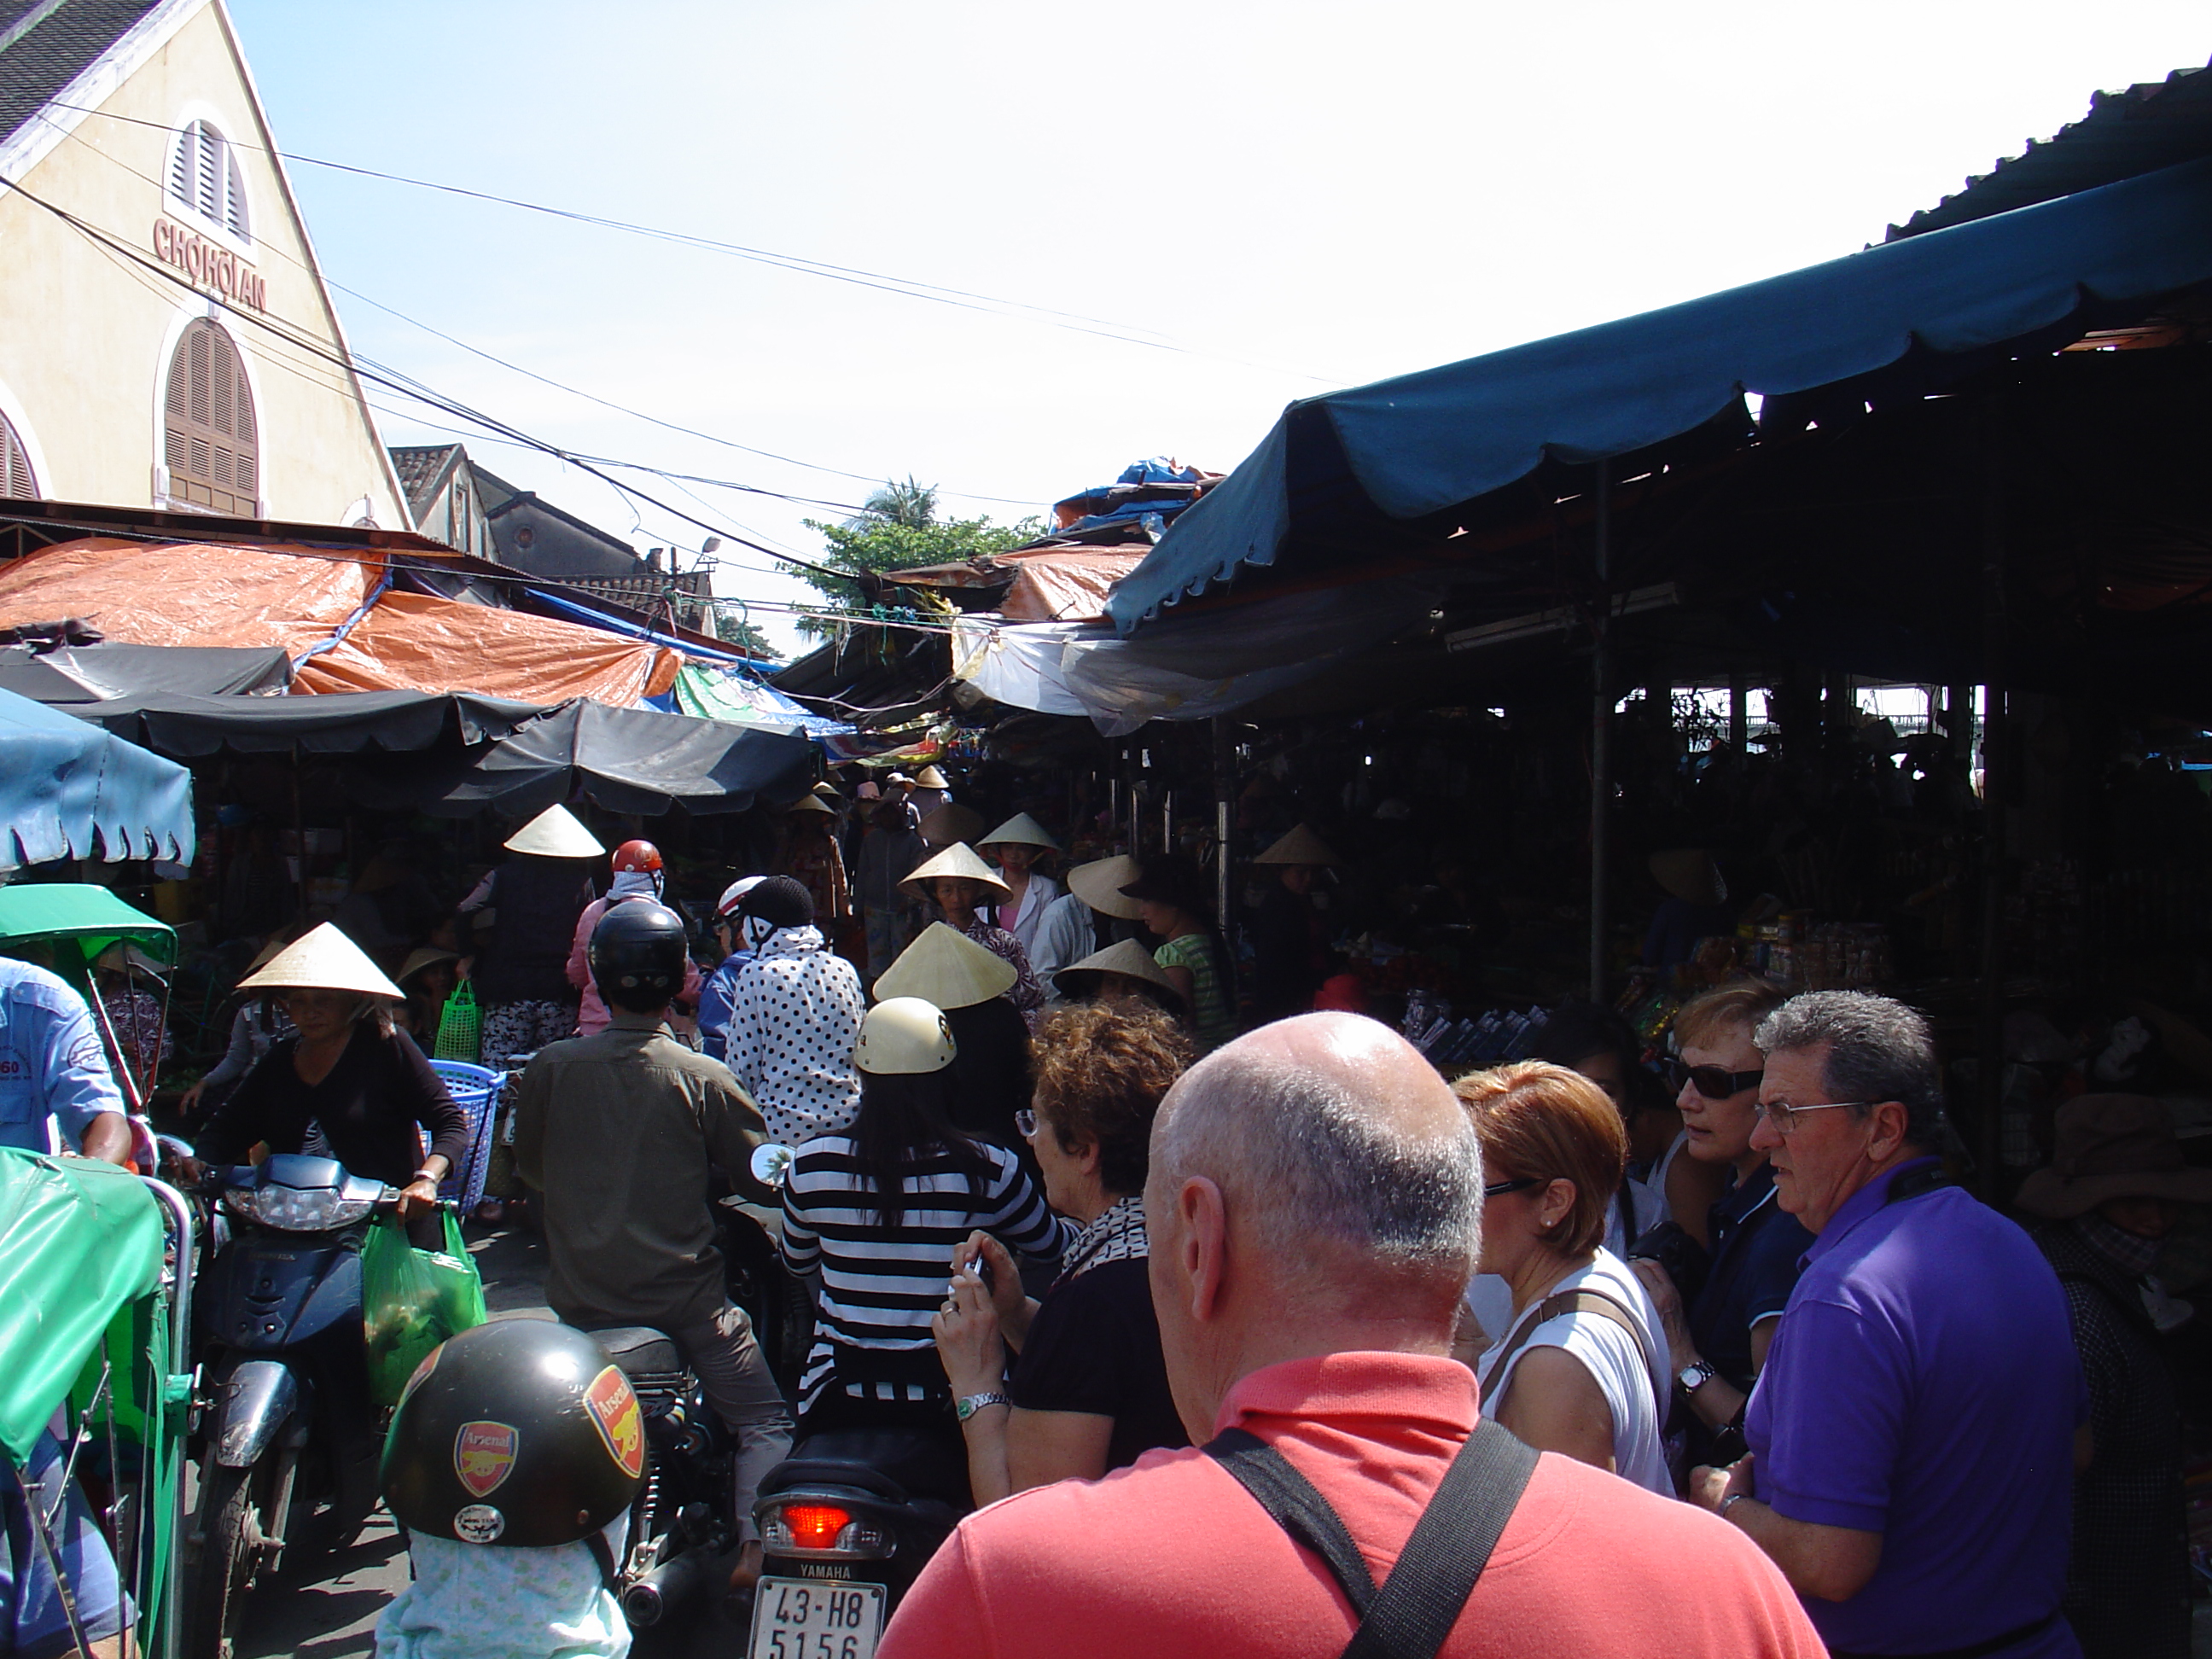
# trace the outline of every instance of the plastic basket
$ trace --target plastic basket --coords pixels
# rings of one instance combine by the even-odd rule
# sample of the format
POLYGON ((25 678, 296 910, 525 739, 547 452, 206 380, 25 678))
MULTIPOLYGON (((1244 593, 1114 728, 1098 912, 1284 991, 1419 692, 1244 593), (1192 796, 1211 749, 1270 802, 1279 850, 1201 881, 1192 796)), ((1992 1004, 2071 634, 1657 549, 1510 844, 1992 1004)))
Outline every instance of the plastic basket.
POLYGON ((495 1109, 503 1079, 501 1073, 482 1066, 456 1060, 432 1060, 429 1063, 469 1122, 469 1152, 465 1164, 451 1172, 440 1188, 441 1198, 457 1201, 465 1218, 482 1200, 488 1175, 492 1146, 495 1109))

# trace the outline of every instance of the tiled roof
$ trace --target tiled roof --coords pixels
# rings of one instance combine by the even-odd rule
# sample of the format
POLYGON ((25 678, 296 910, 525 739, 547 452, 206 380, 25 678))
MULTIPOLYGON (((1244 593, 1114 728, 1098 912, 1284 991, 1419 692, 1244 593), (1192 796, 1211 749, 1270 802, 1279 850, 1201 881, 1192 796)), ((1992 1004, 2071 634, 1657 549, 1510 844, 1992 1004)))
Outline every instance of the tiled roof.
POLYGON ((118 42, 158 4, 160 0, 0 0, 0 141, 8 138, 118 42))
POLYGON ((457 444, 416 447, 393 447, 389 451, 397 473, 412 507, 420 509, 429 489, 433 488, 445 470, 448 461, 461 447, 457 444))
POLYGON ((2094 94, 2087 114, 2045 141, 2029 140, 2022 155, 1997 161, 1988 174, 1970 178, 1966 188, 1890 229, 1885 240, 1893 241, 2095 188, 2212 154, 2212 70, 2183 68, 2158 81, 2094 94))

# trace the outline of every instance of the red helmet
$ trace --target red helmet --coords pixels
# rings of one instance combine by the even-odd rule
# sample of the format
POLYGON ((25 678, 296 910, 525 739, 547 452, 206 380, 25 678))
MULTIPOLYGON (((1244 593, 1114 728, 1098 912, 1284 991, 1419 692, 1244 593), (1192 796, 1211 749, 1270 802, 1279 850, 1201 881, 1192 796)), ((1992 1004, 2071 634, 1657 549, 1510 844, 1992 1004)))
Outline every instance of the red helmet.
POLYGON ((619 844, 613 855, 612 868, 615 872, 659 872, 663 870, 663 860, 659 849, 651 842, 642 840, 630 840, 619 844))

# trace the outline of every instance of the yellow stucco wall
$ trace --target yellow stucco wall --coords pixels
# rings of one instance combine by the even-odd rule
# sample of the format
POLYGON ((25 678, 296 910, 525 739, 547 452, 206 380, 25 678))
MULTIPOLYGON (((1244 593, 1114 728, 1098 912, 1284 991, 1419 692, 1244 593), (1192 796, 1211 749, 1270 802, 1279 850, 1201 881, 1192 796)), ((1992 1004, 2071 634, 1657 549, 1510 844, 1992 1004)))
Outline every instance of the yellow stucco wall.
POLYGON ((164 185, 176 128, 196 118, 210 120, 235 146, 251 215, 250 264, 261 281, 267 319, 334 356, 343 355, 298 224, 280 183, 235 46, 217 5, 194 9, 171 37, 19 181, 22 189, 94 226, 155 266, 151 270, 87 236, 17 193, 0 191, 0 410, 14 414, 43 470, 37 483, 47 498, 132 506, 153 505, 163 392, 170 355, 185 320, 208 315, 224 325, 244 355, 257 405, 263 510, 272 520, 345 523, 366 496, 376 523, 392 528, 408 525, 371 421, 343 368, 256 325, 253 312, 196 294, 181 270, 155 260, 155 223, 165 216, 218 241, 204 222, 167 200, 164 185))

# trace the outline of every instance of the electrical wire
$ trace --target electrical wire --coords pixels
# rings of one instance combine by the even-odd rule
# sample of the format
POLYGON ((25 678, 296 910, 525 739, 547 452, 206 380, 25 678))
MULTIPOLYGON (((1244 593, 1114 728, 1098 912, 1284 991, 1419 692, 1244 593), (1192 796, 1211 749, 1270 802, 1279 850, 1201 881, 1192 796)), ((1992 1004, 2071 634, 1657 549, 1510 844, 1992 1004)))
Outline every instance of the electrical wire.
MULTIPOLYGON (((1013 316, 1067 330, 1171 353, 1207 358, 1334 386, 1346 382, 1176 343, 1159 331, 968 290, 723 240, 691 233, 646 225, 477 190, 260 146, 239 144, 238 148, 316 167, 466 198, 722 254, 797 272, 994 315, 1013 316)), ((156 121, 57 102, 47 106, 177 133, 180 130, 156 121)))

